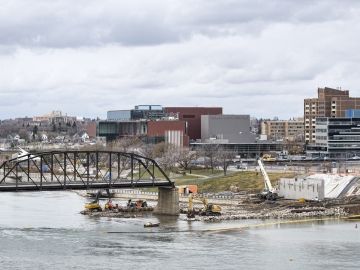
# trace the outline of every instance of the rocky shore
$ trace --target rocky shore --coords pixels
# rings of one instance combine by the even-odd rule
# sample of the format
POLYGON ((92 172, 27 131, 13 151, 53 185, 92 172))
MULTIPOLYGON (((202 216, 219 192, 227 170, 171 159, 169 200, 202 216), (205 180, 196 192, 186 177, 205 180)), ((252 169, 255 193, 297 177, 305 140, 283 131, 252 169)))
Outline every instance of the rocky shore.
MULTIPOLYGON (((356 214, 360 214, 360 197, 356 196, 340 199, 336 199, 319 202, 303 202, 287 200, 267 201, 252 201, 247 198, 239 200, 229 200, 220 205, 222 209, 221 216, 197 216, 191 219, 193 221, 216 222, 223 221, 249 219, 295 219, 318 218, 332 217, 337 218, 356 214)), ((119 207, 118 209, 108 210, 99 212, 81 211, 82 214, 94 217, 129 218, 141 217, 151 215, 153 207, 149 207, 140 209, 134 208, 119 207)), ((180 202, 180 213, 187 214, 188 202, 180 202)), ((203 208, 203 204, 196 202, 193 209, 199 209, 203 208)), ((219 203, 219 201, 213 202, 209 198, 209 203, 219 203)))
MULTIPOLYGON (((213 222, 229 220, 256 219, 302 219, 311 218, 334 217, 345 217, 355 212, 349 210, 349 204, 342 202, 328 204, 330 202, 304 202, 302 203, 294 201, 282 200, 277 200, 279 201, 269 203, 265 201, 260 203, 242 202, 237 205, 226 206, 222 206, 222 212, 221 216, 198 216, 194 219, 196 220, 208 222, 213 222)), ((187 208, 184 203, 181 208, 181 213, 187 213, 187 208)), ((201 204, 196 206, 201 208, 201 204)))

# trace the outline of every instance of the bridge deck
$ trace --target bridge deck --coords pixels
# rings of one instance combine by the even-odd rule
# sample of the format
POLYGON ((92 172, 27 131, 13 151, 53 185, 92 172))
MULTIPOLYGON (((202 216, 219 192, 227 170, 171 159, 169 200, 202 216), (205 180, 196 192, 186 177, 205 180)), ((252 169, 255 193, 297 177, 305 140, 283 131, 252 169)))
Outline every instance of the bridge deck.
POLYGON ((163 181, 158 181, 154 182, 151 180, 147 181, 142 180, 142 181, 137 183, 129 181, 125 182, 125 181, 114 183, 109 184, 109 182, 89 182, 89 184, 85 183, 85 184, 81 181, 73 182, 69 182, 65 185, 61 185, 55 182, 47 183, 42 182, 41 186, 39 182, 37 186, 32 183, 23 183, 16 185, 16 183, 11 184, 9 183, 0 185, 0 192, 26 191, 40 191, 40 190, 44 191, 67 190, 73 190, 96 189, 100 189, 123 188, 133 188, 144 187, 142 188, 151 187, 160 187, 169 186, 169 182, 165 180, 163 181))

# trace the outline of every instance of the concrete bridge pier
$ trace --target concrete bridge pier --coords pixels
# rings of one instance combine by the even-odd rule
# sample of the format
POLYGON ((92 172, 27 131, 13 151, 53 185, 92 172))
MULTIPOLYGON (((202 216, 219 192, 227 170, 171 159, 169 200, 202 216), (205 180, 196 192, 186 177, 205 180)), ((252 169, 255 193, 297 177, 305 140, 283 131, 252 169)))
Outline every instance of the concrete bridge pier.
POLYGON ((179 200, 179 193, 178 188, 174 187, 159 187, 158 190, 158 203, 154 210, 154 213, 164 215, 179 215, 180 213, 179 200))

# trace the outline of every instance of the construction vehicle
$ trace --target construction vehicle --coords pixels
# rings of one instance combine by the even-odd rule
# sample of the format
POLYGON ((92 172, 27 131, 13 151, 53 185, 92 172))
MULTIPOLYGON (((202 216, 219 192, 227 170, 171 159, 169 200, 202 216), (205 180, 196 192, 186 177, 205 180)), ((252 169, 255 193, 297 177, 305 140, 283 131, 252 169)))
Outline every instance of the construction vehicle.
MULTIPOLYGON (((102 195, 102 192, 99 190, 96 195, 95 200, 89 203, 86 203, 85 205, 85 209, 89 211, 102 211, 102 209, 99 203, 99 200, 102 195)), ((106 189, 107 194, 110 199, 110 193, 109 189, 106 189)))
POLYGON ((194 218, 195 216, 196 211, 194 209, 193 204, 193 200, 196 199, 200 200, 203 204, 204 206, 198 213, 203 216, 217 216, 221 215, 221 207, 218 205, 213 204, 209 203, 208 202, 207 198, 199 196, 200 195, 194 195, 191 193, 188 198, 189 198, 188 214, 187 215, 188 218, 194 218))
POLYGON ((102 209, 99 203, 99 198, 101 194, 101 193, 99 190, 94 201, 85 204, 85 210, 92 211, 102 211, 102 209))
POLYGON ((270 154, 264 154, 262 158, 264 161, 276 161, 276 157, 275 157, 270 154))
POLYGON ((265 169, 261 158, 260 157, 257 161, 261 172, 263 176, 264 182, 264 190, 260 193, 258 195, 259 198, 262 199, 266 200, 275 201, 278 197, 278 193, 277 191, 272 185, 268 175, 265 169))

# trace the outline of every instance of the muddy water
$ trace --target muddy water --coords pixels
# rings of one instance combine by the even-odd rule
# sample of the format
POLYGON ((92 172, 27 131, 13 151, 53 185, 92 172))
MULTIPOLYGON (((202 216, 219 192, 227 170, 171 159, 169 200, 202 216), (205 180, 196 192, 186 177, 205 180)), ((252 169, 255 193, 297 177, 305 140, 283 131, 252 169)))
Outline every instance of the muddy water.
POLYGON ((216 223, 186 222, 183 217, 175 218, 156 217, 151 215, 129 219, 91 218, 78 214, 86 200, 71 192, 43 192, 39 193, 0 193, 0 269, 173 269, 327 269, 359 269, 358 256, 360 249, 360 228, 355 228, 356 221, 343 221, 335 220, 315 221, 304 223, 279 224, 275 221, 237 221, 216 223), (161 222, 160 228, 144 228, 143 224, 148 221, 161 222))

